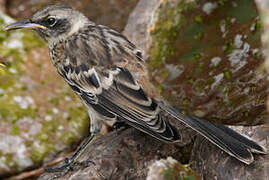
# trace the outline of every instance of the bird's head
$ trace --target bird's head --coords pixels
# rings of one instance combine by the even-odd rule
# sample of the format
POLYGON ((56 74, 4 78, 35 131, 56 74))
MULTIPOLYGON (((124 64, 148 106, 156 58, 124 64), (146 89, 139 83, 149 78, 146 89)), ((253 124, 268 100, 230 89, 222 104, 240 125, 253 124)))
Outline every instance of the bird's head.
POLYGON ((32 18, 19 21, 9 25, 4 28, 6 30, 25 29, 25 28, 34 30, 46 41, 50 44, 56 42, 69 36, 76 32, 86 24, 91 22, 81 13, 73 9, 69 6, 65 5, 51 5, 53 6, 48 6, 41 10, 35 13, 32 18))

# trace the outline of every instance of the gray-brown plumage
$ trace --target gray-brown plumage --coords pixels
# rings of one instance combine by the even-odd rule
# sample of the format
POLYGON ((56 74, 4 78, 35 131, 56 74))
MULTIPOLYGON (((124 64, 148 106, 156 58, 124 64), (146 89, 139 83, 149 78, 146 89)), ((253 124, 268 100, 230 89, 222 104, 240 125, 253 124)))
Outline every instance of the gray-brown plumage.
MULTIPOLYGON (((123 121, 135 128, 166 142, 175 142, 180 141, 180 132, 178 132, 169 123, 162 114, 166 113, 189 126, 226 152, 243 162, 248 164, 253 161, 252 152, 259 153, 267 153, 263 147, 230 129, 222 125, 213 124, 188 115, 183 115, 180 110, 163 101, 160 95, 154 86, 150 83, 146 66, 139 50, 125 37, 119 33, 105 26, 95 24, 87 19, 84 15, 68 6, 62 5, 49 6, 39 11, 30 19, 17 22, 6 27, 7 30, 13 29, 28 28, 34 29, 48 44, 50 51, 51 60, 59 73, 82 100, 88 109, 91 119, 91 131, 92 135, 80 150, 99 132, 103 122, 110 124, 117 121, 123 121)), ((71 158, 68 165, 73 163, 80 151, 71 158)))

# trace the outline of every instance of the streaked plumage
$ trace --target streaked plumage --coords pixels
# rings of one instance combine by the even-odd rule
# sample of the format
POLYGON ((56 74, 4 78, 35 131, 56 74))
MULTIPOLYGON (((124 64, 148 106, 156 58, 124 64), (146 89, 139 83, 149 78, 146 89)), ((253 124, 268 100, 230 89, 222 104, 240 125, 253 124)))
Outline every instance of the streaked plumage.
MULTIPOLYGON (((139 50, 125 37, 119 33, 105 26, 98 25, 88 20, 85 16, 78 12, 67 6, 55 5, 57 6, 50 6, 36 13, 28 22, 37 24, 44 28, 34 28, 38 33, 48 44, 50 51, 51 60, 59 73, 82 100, 90 112, 91 120, 91 132, 98 133, 103 122, 125 121, 129 125, 165 142, 175 142, 180 141, 180 134, 167 120, 162 114, 166 113, 189 126, 226 152, 243 162, 248 164, 253 161, 252 152, 259 153, 267 153, 263 147, 230 129, 222 125, 213 124, 209 122, 201 120, 197 118, 182 114, 180 110, 166 103, 161 97, 156 88, 150 83, 147 68, 139 50), (54 20, 50 17, 55 18, 54 24, 50 25, 54 20)), ((17 29, 19 26, 11 25, 6 29, 17 29)))
MULTIPOLYGON (((158 133, 158 138, 164 140, 175 140, 176 134, 167 122, 162 120, 159 116, 160 109, 157 103, 159 96, 158 92, 152 86, 149 81, 146 67, 141 57, 137 55, 138 51, 133 44, 128 41, 125 37, 112 30, 100 25, 88 24, 75 33, 64 41, 58 43, 50 49, 53 61, 58 71, 64 78, 75 92, 79 95, 86 105, 92 112, 95 116, 105 121, 114 121, 120 118, 127 120, 128 123, 148 133, 158 133), (60 49, 64 49, 63 53, 60 49), (59 60, 58 56, 62 56, 59 60)), ((96 132, 96 129, 91 130, 96 132)))

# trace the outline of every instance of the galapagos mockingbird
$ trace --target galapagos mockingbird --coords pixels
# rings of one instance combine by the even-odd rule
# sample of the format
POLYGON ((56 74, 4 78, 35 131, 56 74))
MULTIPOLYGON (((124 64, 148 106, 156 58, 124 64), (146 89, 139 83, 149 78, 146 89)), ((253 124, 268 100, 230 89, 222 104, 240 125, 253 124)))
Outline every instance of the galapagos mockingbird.
POLYGON ((135 45, 128 40, 125 36, 105 26, 97 24, 91 21, 81 13, 65 5, 52 5, 41 10, 34 14, 32 18, 16 22, 5 27, 5 30, 10 30, 26 28, 34 30, 45 40, 49 47, 51 60, 58 72, 81 99, 89 111, 90 119, 90 135, 78 150, 66 163, 63 167, 53 169, 67 172, 73 164, 74 165, 77 158, 89 143, 99 132, 103 123, 110 122, 124 121, 125 123, 154 137, 165 142, 174 143, 180 141, 181 133, 176 130, 163 115, 163 112, 183 123, 203 136, 227 153, 241 161, 247 164, 253 163, 253 157, 252 153, 257 153, 266 154, 266 149, 255 142, 245 137, 223 125, 211 123, 183 113, 178 109, 163 100, 158 91, 151 83, 148 74, 147 66, 140 52, 135 45))

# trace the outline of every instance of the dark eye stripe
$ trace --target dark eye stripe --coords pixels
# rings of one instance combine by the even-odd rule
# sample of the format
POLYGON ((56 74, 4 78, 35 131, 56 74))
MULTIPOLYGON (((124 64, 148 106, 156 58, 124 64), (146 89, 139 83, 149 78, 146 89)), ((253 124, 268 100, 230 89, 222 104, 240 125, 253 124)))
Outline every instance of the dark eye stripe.
POLYGON ((48 19, 44 19, 38 24, 40 24, 47 27, 49 30, 53 30, 54 31, 50 31, 50 36, 57 36, 68 31, 70 29, 71 25, 69 21, 67 20, 69 19, 56 19, 56 23, 55 21, 54 25, 50 25, 47 20, 48 19))

